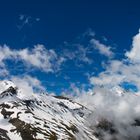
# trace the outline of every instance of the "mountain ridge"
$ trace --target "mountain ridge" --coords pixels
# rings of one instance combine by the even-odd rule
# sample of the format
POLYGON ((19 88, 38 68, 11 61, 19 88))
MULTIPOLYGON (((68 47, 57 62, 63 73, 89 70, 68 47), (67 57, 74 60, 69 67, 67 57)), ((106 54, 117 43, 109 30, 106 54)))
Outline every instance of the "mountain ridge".
POLYGON ((23 99, 17 94, 21 94, 16 86, 11 82, 3 82, 5 83, 1 83, 3 86, 4 91, 1 91, 0 98, 0 139, 5 140, 15 140, 13 139, 20 140, 53 140, 57 139, 64 140, 74 140, 79 139, 83 140, 87 139, 92 140, 97 140, 93 135, 91 130, 84 124, 87 115, 88 115, 92 112, 82 105, 62 96, 54 96, 46 94, 38 94, 32 95, 32 99, 27 97, 23 99))

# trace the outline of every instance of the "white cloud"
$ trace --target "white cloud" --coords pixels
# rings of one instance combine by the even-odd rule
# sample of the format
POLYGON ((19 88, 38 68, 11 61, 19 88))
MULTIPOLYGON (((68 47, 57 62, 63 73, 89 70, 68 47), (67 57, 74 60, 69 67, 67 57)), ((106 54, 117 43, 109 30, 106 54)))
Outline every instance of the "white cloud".
POLYGON ((101 138, 107 140, 115 139, 120 140, 128 140, 129 138, 135 140, 133 139, 137 140, 140 134, 139 133, 140 127, 138 126, 133 125, 136 124, 135 120, 138 119, 138 121, 140 116, 139 113, 140 113, 139 108, 139 101, 140 97, 138 97, 130 93, 125 94, 125 96, 117 96, 114 93, 104 89, 100 88, 96 88, 94 89, 97 94, 91 95, 85 94, 80 96, 78 99, 76 97, 76 101, 83 104, 88 108, 94 112, 88 116, 85 122, 85 125, 88 125, 92 130, 98 134, 99 134, 99 138, 101 138), (112 124, 110 125, 102 123, 105 119, 107 123, 108 122, 112 124), (108 127, 99 127, 99 123, 101 126, 102 124, 108 127), (111 132, 111 129, 114 130, 114 133, 111 132))
POLYGON ((140 54, 139 56, 140 48, 140 33, 137 34, 137 35, 133 37, 132 48, 130 52, 126 52, 125 56, 126 55, 129 59, 115 60, 110 60, 109 63, 107 63, 105 68, 106 70, 100 73, 96 76, 94 76, 90 78, 89 79, 91 83, 91 84, 101 86, 102 84, 102 86, 110 88, 115 86, 119 86, 124 82, 126 82, 134 84, 138 89, 137 95, 138 94, 140 94, 140 54))
POLYGON ((48 72, 53 72, 59 70, 61 65, 64 61, 64 58, 63 57, 59 57, 54 50, 48 50, 42 45, 36 45, 32 50, 26 49, 25 49, 18 51, 18 57, 28 64, 32 64, 31 65, 38 68, 43 71, 48 72))
POLYGON ((93 40, 92 38, 90 42, 92 46, 93 44, 93 47, 99 51, 99 53, 108 57, 111 58, 115 55, 114 54, 111 50, 111 47, 109 46, 107 46, 103 44, 98 40, 94 39, 93 40))
POLYGON ((8 46, 4 45, 5 46, 0 46, 0 66, 4 66, 5 65, 3 61, 6 59, 8 59, 12 57, 13 57, 13 55, 14 51, 11 51, 11 50, 8 46))
POLYGON ((92 61, 88 56, 89 52, 88 48, 85 47, 81 45, 80 46, 79 44, 78 49, 75 55, 77 56, 75 57, 80 56, 78 57, 79 61, 82 61, 86 63, 91 64, 92 62, 92 61))
MULTIPOLYGON (((78 63, 83 62, 89 64, 91 64, 93 60, 88 56, 90 53, 90 49, 89 48, 84 46, 80 44, 74 44, 70 45, 70 46, 74 47, 74 51, 73 51, 69 49, 64 49, 63 53, 64 57, 68 60, 73 60, 78 63)), ((67 45, 69 45, 68 43, 67 45)))
MULTIPOLYGON (((100 75, 90 77, 90 80, 91 84, 98 86, 102 86, 108 88, 112 88, 118 86, 119 86, 123 83, 126 82, 134 84, 138 89, 139 90, 140 90, 140 64, 134 64, 130 63, 127 61, 128 62, 122 61, 113 60, 109 62, 111 63, 106 66, 106 70, 100 73, 98 74, 100 75)), ((139 91, 137 92, 139 93, 139 91)))
POLYGON ((27 75, 23 77, 13 76, 11 77, 11 81, 17 86, 20 91, 19 90, 19 94, 18 96, 23 98, 26 97, 24 98, 29 97, 33 97, 31 96, 35 93, 39 93, 38 92, 40 93, 44 91, 45 91, 45 89, 42 85, 40 81, 35 77, 32 77, 28 75, 27 75))
POLYGON ((125 54, 128 58, 134 62, 136 62, 140 63, 140 29, 139 32, 136 36, 134 36, 132 44, 132 48, 129 52, 125 52, 127 53, 125 54))
POLYGON ((120 84, 122 81, 123 83, 123 81, 125 78, 125 76, 118 74, 110 74, 102 73, 97 77, 92 77, 90 78, 90 82, 91 84, 101 86, 105 86, 112 87, 116 85, 116 86, 120 84))
POLYGON ((48 72, 55 72, 59 70, 61 66, 65 59, 63 57, 59 57, 54 50, 50 49, 51 50, 47 50, 43 45, 39 45, 33 46, 35 47, 31 49, 27 48, 18 50, 13 50, 8 47, 9 46, 4 45, 3 48, 1 45, 0 48, 0 65, 4 67, 5 64, 4 61, 10 59, 8 60, 12 60, 21 61, 25 63, 25 67, 34 67, 40 69, 41 71, 48 72))

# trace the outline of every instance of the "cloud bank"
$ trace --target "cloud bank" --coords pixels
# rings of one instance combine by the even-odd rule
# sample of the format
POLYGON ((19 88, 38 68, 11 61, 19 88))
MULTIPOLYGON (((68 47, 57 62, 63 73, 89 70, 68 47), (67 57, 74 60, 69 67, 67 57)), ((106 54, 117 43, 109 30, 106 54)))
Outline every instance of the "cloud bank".
POLYGON ((88 93, 85 91, 79 96, 74 99, 78 102, 82 103, 92 111, 91 115, 87 119, 85 123, 93 130, 93 134, 100 139, 107 140, 139 140, 140 136, 140 95, 140 57, 139 53, 140 47, 140 33, 139 33, 133 37, 132 49, 124 54, 125 58, 121 60, 112 59, 107 62, 105 66, 105 70, 100 73, 96 76, 92 76, 88 79, 93 86, 93 89, 89 89, 90 93, 88 93), (133 87, 131 88, 132 90, 128 90, 124 87, 124 83, 130 83, 126 86, 134 85, 137 87, 137 91, 133 91, 133 87))

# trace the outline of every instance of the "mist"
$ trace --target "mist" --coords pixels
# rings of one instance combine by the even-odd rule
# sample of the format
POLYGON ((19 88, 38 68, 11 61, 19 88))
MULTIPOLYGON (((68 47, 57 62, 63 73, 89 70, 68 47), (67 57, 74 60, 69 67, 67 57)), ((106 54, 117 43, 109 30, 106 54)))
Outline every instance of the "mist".
POLYGON ((140 138, 140 105, 139 100, 140 102, 140 96, 135 95, 134 93, 128 92, 123 91, 121 95, 116 92, 103 87, 95 87, 94 89, 94 93, 92 94, 84 94, 80 96, 75 99, 77 102, 81 103, 87 107, 92 112, 87 118, 85 122, 86 125, 92 129, 94 135, 98 138, 102 140, 139 140, 140 138))

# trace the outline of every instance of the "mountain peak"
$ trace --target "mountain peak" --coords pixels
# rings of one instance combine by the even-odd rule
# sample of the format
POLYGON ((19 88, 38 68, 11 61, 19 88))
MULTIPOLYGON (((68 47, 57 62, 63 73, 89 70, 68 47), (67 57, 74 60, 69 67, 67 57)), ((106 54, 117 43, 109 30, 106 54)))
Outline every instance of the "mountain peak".
POLYGON ((15 86, 15 88, 11 86, 9 88, 4 91, 0 94, 1 97, 10 96, 18 95, 17 94, 17 88, 15 86))
POLYGON ((2 97, 7 97, 5 98, 1 98, 0 103, 0 138, 1 140, 4 136, 8 140, 15 140, 13 139, 20 140, 51 140, 64 139, 68 140, 69 139, 74 140, 79 139, 78 135, 82 136, 81 140, 89 139, 93 140, 97 140, 96 139, 92 134, 90 130, 87 126, 85 126, 83 122, 85 121, 87 115, 91 113, 92 112, 85 107, 67 98, 62 97, 43 94, 35 94, 30 98, 20 98, 19 99, 18 94, 20 90, 15 85, 15 84, 10 81, 2 81, 4 82, 0 82, 0 91, 2 91, 0 95, 2 97))
POLYGON ((6 90, 11 87, 16 88, 16 86, 12 81, 4 80, 5 81, 0 81, 0 93, 6 90))

